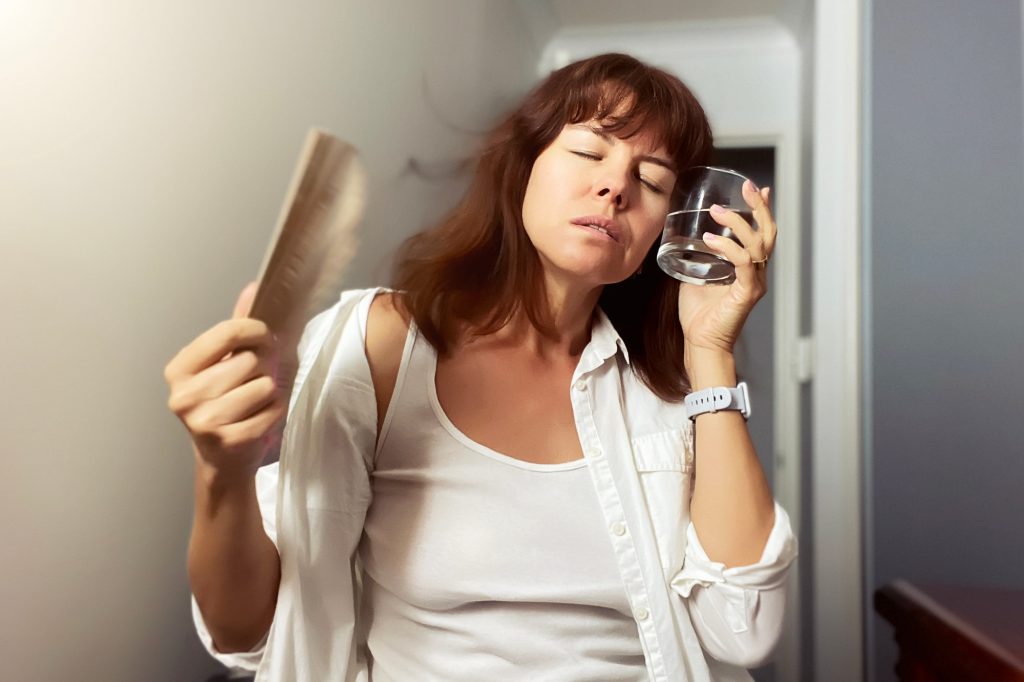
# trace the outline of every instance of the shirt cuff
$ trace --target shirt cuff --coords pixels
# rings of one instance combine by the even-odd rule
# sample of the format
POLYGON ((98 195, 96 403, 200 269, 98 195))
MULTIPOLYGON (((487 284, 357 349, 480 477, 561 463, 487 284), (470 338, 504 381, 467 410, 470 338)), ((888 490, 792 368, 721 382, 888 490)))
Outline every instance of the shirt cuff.
POLYGON ((249 652, 242 652, 222 653, 215 648, 213 641, 194 596, 191 598, 193 622, 198 636, 204 647, 210 655, 223 665, 233 670, 240 670, 254 673, 258 668, 268 640, 269 631, 249 652))
POLYGON ((685 598, 689 598, 694 587, 699 586, 716 590, 724 599, 726 606, 725 618, 735 634, 749 630, 753 614, 756 610, 759 592, 784 586, 789 565, 797 555, 797 540, 792 530, 788 515, 779 504, 774 502, 775 520, 760 559, 754 564, 726 568, 724 564, 710 560, 699 540, 692 521, 687 528, 687 545, 682 569, 671 581, 672 589, 685 598))

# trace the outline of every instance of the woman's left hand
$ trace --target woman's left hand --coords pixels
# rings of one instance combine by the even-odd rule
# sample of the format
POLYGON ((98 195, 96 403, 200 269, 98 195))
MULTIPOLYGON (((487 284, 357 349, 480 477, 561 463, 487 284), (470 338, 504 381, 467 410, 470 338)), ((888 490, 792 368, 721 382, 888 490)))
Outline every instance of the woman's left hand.
POLYGON ((731 229, 743 246, 726 237, 704 240, 710 248, 734 264, 736 277, 730 285, 699 285, 681 283, 678 310, 688 352, 698 349, 731 353, 745 321, 753 307, 767 292, 767 277, 766 266, 774 247, 777 231, 768 203, 768 188, 758 191, 751 181, 746 181, 743 187, 743 197, 751 209, 758 229, 754 230, 740 215, 730 210, 712 211, 708 214, 718 223, 731 229))

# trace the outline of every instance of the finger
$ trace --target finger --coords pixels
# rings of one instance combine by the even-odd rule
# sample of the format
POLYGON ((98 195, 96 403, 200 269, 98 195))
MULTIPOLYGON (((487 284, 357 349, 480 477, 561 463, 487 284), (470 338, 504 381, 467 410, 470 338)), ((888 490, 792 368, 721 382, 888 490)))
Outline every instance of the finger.
POLYGON ((249 447, 258 442, 270 448, 279 441, 283 430, 281 426, 287 413, 287 401, 282 397, 272 401, 246 419, 216 427, 204 432, 193 432, 196 444, 208 443, 219 449, 230 451, 236 449, 249 447))
POLYGON ((762 199, 766 206, 768 211, 770 220, 764 231, 763 238, 766 249, 766 254, 769 258, 774 251, 774 247, 777 239, 777 224, 774 218, 771 207, 770 197, 771 187, 766 187, 760 190, 762 199))
POLYGON ((259 282, 255 281, 249 283, 242 289, 233 309, 232 318, 246 317, 251 309, 259 286, 259 282))
POLYGON ((266 445, 270 445, 280 440, 281 435, 277 427, 286 415, 287 407, 283 398, 275 401, 262 410, 246 420, 224 426, 220 429, 221 443, 228 447, 243 445, 250 443, 258 439, 263 439, 266 445))
POLYGON ((765 248, 762 257, 767 257, 771 254, 775 240, 777 228, 767 200, 769 188, 759 190, 751 180, 745 180, 742 189, 743 197, 752 211, 753 217, 765 248))
POLYGON ((167 405, 171 411, 180 415, 193 409, 202 402, 211 401, 260 376, 277 377, 278 361, 276 357, 258 353, 251 350, 245 350, 233 354, 227 359, 209 367, 197 374, 174 383, 167 405))
POLYGON ((709 213, 715 222, 731 229, 744 248, 748 249, 755 259, 759 260, 765 258, 765 250, 762 237, 753 229, 745 219, 736 212, 724 208, 717 204, 712 204, 709 213))
POLYGON ((248 318, 239 318, 221 322, 203 333, 175 355, 165 367, 165 378, 169 384, 188 376, 192 376, 222 360, 227 354, 245 348, 261 349, 274 345, 273 336, 265 322, 248 318))
POLYGON ((705 233, 704 238, 705 243, 714 251, 720 254, 735 266, 736 281, 744 290, 756 293, 760 290, 759 275, 764 272, 755 267, 749 251, 731 240, 711 233, 705 233))
POLYGON ((240 423, 250 418, 281 397, 280 393, 272 377, 261 376, 238 387, 217 399, 203 403, 184 416, 183 420, 191 432, 201 436, 213 434, 226 425, 240 423))

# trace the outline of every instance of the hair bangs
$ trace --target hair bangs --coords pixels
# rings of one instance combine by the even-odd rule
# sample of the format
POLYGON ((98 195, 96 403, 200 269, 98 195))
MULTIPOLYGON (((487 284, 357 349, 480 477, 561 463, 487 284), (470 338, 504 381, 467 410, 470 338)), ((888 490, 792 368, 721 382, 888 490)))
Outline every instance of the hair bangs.
POLYGON ((657 74, 641 73, 632 78, 615 77, 600 73, 590 74, 595 80, 583 83, 567 96, 565 123, 574 124, 596 120, 601 130, 623 139, 629 139, 639 135, 649 136, 652 148, 664 148, 671 157, 679 173, 700 162, 707 141, 693 139, 695 130, 701 130, 701 124, 706 125, 703 110, 694 111, 690 101, 668 82, 661 82, 657 74))

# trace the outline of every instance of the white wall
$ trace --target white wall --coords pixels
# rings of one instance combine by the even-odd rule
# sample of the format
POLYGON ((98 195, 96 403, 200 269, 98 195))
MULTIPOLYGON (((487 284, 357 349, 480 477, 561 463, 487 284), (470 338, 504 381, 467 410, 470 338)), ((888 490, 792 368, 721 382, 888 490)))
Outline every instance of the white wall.
POLYGON ((515 4, 493 0, 376 1, 148 3, 4 0, 0 5, 0 307, 6 322, 0 340, 0 377, 6 398, 0 414, 4 580, 0 584, 0 652, 6 680, 200 680, 216 668, 199 650, 188 621, 184 557, 191 510, 191 463, 184 430, 165 408, 164 364, 186 341, 227 314, 239 288, 255 274, 307 126, 322 125, 351 140, 365 153, 372 193, 361 254, 351 273, 353 286, 381 282, 387 273, 386 256, 400 239, 437 215, 457 194, 465 178, 429 183, 402 173, 410 154, 426 161, 462 159, 478 139, 444 123, 480 131, 531 82, 539 56, 523 32, 515 4), (423 85, 428 83, 436 113, 424 107, 423 85))

